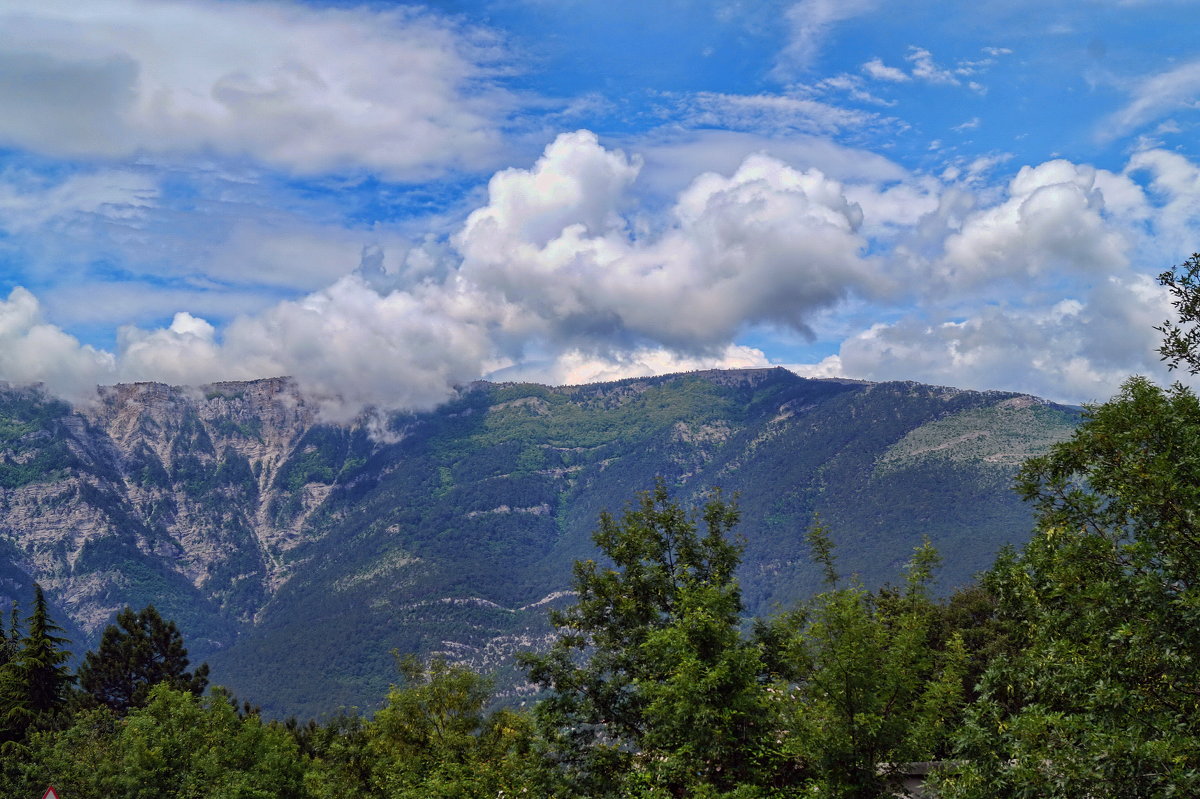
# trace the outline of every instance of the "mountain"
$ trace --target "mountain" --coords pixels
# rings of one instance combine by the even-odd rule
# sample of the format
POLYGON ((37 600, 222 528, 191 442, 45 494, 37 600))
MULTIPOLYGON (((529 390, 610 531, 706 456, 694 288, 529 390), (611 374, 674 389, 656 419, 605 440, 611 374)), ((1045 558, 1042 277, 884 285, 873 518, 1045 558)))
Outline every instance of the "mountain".
POLYGON ((94 405, 74 408, 32 389, 0 389, 0 600, 24 595, 32 578, 40 581, 82 652, 122 606, 153 604, 180 625, 194 657, 212 663, 214 679, 275 713, 315 714, 378 702, 395 674, 391 651, 437 652, 501 673, 501 684, 519 690, 509 655, 546 639, 545 608, 566 598, 572 560, 593 556, 590 534, 602 509, 616 512, 660 475, 684 501, 698 502, 713 485, 739 495, 745 550, 741 579, 750 612, 765 613, 803 598, 819 585, 802 539, 816 513, 833 532, 840 564, 872 586, 892 578, 924 534, 943 554, 942 586, 961 584, 988 565, 1000 545, 1026 539, 1031 513, 1008 488, 1019 462, 1071 434, 1080 410, 1012 393, 963 391, 908 382, 879 383, 801 378, 783 369, 700 372, 573 387, 477 382, 434 412, 395 415, 385 423, 325 424, 288 378, 184 388, 145 383, 105 388, 94 405))

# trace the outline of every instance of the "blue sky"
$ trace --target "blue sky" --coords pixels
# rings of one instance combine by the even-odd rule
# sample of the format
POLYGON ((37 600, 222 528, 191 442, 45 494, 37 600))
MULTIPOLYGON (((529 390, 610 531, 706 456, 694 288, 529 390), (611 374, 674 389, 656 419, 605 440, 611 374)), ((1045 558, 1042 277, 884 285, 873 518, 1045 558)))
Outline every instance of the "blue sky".
POLYGON ((427 408, 477 377, 564 383, 709 367, 784 365, 802 374, 1017 390, 1072 402, 1106 399, 1131 372, 1161 376, 1154 329, 1171 311, 1153 276, 1192 253, 1200 239, 1200 52, 1194 42, 1200 5, 1176 0, 936 0, 672 0, 648 1, 454 0, 426 5, 172 0, 0 1, 0 291, 0 380, 43 383, 72 399, 87 399, 96 384, 145 379, 182 384, 293 374, 334 418, 366 407, 427 408))

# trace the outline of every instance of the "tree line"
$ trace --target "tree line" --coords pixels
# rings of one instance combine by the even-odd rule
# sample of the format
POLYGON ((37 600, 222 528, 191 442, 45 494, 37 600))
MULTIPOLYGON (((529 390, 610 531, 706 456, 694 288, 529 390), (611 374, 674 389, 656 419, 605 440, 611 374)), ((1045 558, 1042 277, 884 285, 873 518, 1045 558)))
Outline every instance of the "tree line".
MULTIPOLYGON (((346 712, 324 722, 265 721, 254 707, 208 685, 207 667, 191 671, 179 632, 152 609, 124 610, 74 674, 39 587, 23 629, 16 614, 0 638, 0 795, 37 796, 51 782, 63 797, 330 797, 361 793, 392 797, 806 797, 872 799, 897 795, 900 766, 911 761, 939 761, 931 781, 943 799, 999 797, 1167 797, 1200 795, 1200 402, 1190 388, 1131 378, 1109 402, 1089 408, 1074 437, 1022 466, 1017 488, 1035 509, 1036 527, 1026 547, 1005 549, 977 582, 938 599, 931 588, 939 557, 928 543, 917 548, 895 584, 872 590, 839 570, 831 534, 817 521, 806 537, 825 589, 796 608, 754 621, 745 620, 736 572, 741 556, 736 503, 716 491, 694 512, 679 505, 662 482, 638 496, 619 516, 602 513, 594 537, 599 557, 574 564, 575 602, 550 617, 557 634, 548 649, 520 656, 538 698, 529 709, 494 708, 489 678, 443 660, 398 659, 399 680, 373 718, 346 712)), ((1162 326, 1169 365, 1200 374, 1200 261, 1200 254, 1159 278, 1174 295, 1180 320, 1162 326)))

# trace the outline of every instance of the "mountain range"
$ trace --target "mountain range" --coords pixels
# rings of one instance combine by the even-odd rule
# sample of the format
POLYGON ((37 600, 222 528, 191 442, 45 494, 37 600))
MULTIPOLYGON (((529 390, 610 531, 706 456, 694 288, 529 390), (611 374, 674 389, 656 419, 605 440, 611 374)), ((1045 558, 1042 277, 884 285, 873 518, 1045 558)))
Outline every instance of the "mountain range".
POLYGON ((180 626, 195 661, 208 660, 218 682, 274 714, 321 715, 343 706, 372 707, 395 679, 392 651, 439 654, 498 674, 499 684, 515 702, 523 688, 510 656, 548 640, 545 609, 570 598, 571 562, 596 555, 590 537, 600 511, 619 513, 634 495, 662 478, 680 500, 696 505, 715 486, 738 498, 745 551, 740 577, 749 614, 785 608, 820 587, 820 571, 809 562, 803 534, 818 516, 833 534, 840 569, 873 587, 891 579, 925 535, 943 555, 941 588, 963 584, 989 565, 999 547, 1028 538, 1032 513, 1009 488, 1020 461, 1071 435, 1081 410, 1014 393, 969 391, 911 383, 802 378, 780 368, 690 373, 569 387, 478 382, 433 411, 365 417, 351 424, 328 424, 287 377, 186 388, 146 382, 102 388, 95 403, 73 407, 34 388, 0 389, 0 601, 26 600, 32 580, 42 583, 78 654, 92 645, 120 608, 151 603, 180 626))

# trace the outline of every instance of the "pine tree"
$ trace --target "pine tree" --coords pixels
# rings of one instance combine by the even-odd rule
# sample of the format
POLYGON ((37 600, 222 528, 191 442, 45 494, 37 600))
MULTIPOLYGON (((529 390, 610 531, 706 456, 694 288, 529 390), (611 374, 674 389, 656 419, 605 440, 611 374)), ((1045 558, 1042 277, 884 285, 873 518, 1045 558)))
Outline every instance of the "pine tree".
POLYGON ((187 671, 189 661, 182 637, 173 621, 164 621, 153 605, 149 605, 137 614, 129 606, 119 613, 115 623, 106 627, 96 652, 89 652, 79 670, 80 687, 97 703, 106 705, 121 715, 146 704, 151 688, 164 681, 174 689, 201 695, 208 684, 208 666, 204 663, 192 673, 187 671))
POLYGON ((64 631, 50 618, 42 587, 34 582, 35 598, 31 615, 27 620, 27 631, 14 658, 0 672, 0 740, 14 740, 22 738, 31 725, 43 725, 51 723, 55 712, 65 705, 73 678, 66 665, 71 653, 62 648, 69 640, 54 633, 64 631))

